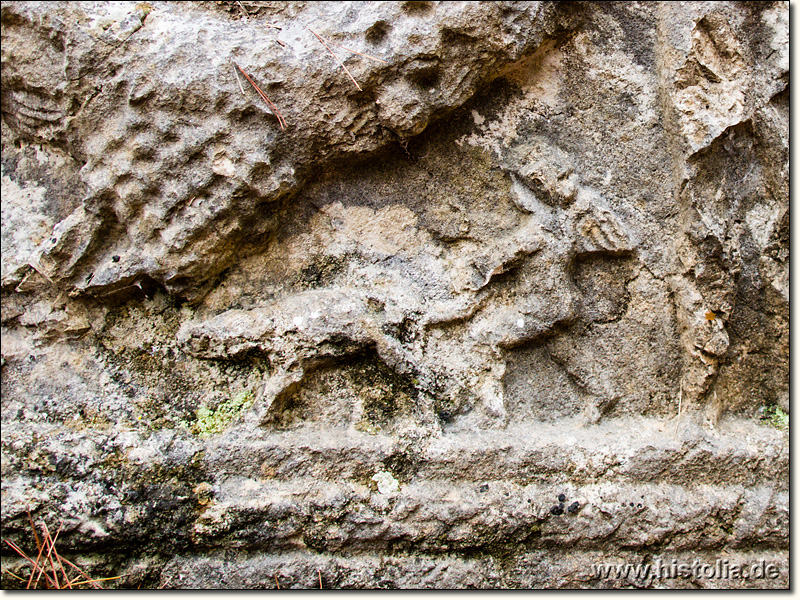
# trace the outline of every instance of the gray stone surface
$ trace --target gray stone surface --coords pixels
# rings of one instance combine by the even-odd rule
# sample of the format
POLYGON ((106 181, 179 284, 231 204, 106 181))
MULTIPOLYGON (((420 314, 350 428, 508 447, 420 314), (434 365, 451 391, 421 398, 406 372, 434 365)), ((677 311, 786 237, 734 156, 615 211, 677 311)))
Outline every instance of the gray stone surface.
MULTIPOLYGON (((350 587, 787 587, 789 363, 788 4, 784 2, 577 3, 557 2, 69 2, 2 2, 2 537, 31 548, 29 517, 57 529, 64 553, 119 587, 350 587), (781 571, 775 579, 599 577, 596 564, 714 563, 719 557, 741 565, 768 561, 781 571)), ((3 569, 25 574, 25 564, 4 544, 3 569)), ((3 587, 18 585, 4 570, 3 587)))

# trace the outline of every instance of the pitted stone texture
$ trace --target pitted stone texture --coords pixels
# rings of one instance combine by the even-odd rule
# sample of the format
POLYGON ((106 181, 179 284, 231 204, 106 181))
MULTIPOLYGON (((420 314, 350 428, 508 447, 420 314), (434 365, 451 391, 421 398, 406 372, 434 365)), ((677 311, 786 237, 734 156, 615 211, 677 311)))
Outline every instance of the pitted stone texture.
POLYGON ((72 216, 60 221, 47 241, 37 245, 47 275, 97 295, 148 277, 176 292, 196 288, 232 262, 239 239, 273 230, 272 203, 298 188, 311 169, 335 157, 366 152, 420 133, 434 118, 462 104, 504 65, 535 49, 552 20, 548 3, 519 6, 435 3, 424 11, 408 10, 400 3, 334 4, 310 3, 271 11, 270 19, 231 20, 224 12, 191 5, 123 3, 109 6, 81 2, 59 7, 13 1, 3 6, 3 114, 20 137, 64 148, 80 166, 80 182, 86 196, 72 216), (289 126, 283 131, 267 106, 234 67, 234 62, 250 74, 277 107, 289 126), (312 31, 323 36, 343 59, 362 89, 357 89, 312 31), (380 40, 367 34, 379 23, 389 24, 380 40), (37 61, 27 59, 32 37, 37 41, 37 61), (339 44, 381 60, 367 59, 332 44, 339 44))

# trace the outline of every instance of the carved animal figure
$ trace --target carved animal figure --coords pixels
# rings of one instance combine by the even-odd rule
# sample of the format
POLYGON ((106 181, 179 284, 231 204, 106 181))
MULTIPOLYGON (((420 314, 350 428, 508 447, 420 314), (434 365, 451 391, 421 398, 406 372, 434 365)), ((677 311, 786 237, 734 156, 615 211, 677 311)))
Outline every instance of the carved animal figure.
MULTIPOLYGON (((228 310, 207 320, 185 323, 177 335, 180 343, 195 357, 224 358, 255 351, 265 354, 273 367, 249 419, 263 424, 278 399, 296 390, 308 372, 321 364, 373 349, 391 369, 414 380, 422 396, 443 400, 457 412, 466 413, 476 404, 478 425, 504 426, 508 417, 502 382, 506 370, 505 353, 510 348, 548 336, 559 326, 576 318, 578 292, 566 271, 577 253, 630 253, 629 237, 615 216, 603 206, 603 199, 587 187, 578 189, 568 210, 552 208, 538 201, 529 189, 517 184, 517 206, 525 213, 520 226, 487 248, 462 253, 446 264, 443 258, 424 257, 390 262, 373 267, 369 275, 370 286, 338 286, 291 294, 269 305, 248 310, 228 310), (440 270, 440 289, 415 290, 416 272, 440 270), (525 293, 506 294, 494 283, 500 276, 512 272, 518 279, 515 287, 525 293), (392 285, 375 285, 380 280, 392 281, 392 285)), ((322 209, 330 219, 347 219, 347 212, 339 203, 322 209)), ((402 256, 401 248, 387 248, 395 257, 402 256)))

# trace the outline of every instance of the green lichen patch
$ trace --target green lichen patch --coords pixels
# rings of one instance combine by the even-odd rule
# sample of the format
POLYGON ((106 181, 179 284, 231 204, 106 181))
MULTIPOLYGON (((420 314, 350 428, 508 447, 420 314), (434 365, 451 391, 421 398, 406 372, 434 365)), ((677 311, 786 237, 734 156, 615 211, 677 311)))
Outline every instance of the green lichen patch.
POLYGON ((197 420, 194 426, 193 431, 201 437, 208 437, 222 432, 238 417, 253 404, 254 398, 252 391, 248 390, 244 390, 227 400, 221 403, 214 409, 202 405, 196 412, 197 420))
POLYGON ((780 430, 789 430, 789 414, 779 406, 775 405, 765 407, 763 408, 761 420, 773 427, 780 430))

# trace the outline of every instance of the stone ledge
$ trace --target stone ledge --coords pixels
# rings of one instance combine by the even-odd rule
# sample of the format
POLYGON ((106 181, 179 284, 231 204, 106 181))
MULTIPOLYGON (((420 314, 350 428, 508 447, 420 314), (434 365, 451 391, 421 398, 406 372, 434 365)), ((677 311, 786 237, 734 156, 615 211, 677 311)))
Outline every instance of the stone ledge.
POLYGON ((780 589, 788 587, 788 560, 784 554, 767 551, 742 553, 689 552, 674 554, 619 552, 612 556, 607 553, 564 551, 532 551, 502 562, 490 556, 468 559, 449 557, 404 556, 390 557, 367 555, 351 557, 301 552, 283 554, 239 553, 179 556, 172 559, 161 573, 161 584, 171 588, 192 589, 207 587, 209 581, 214 581, 219 589, 254 588, 276 589, 276 583, 283 589, 319 589, 321 577, 323 588, 423 588, 428 589, 565 588, 731 589, 780 589), (774 564, 780 577, 746 580, 723 578, 665 577, 660 579, 627 577, 603 579, 593 575, 593 567, 599 564, 658 564, 663 565, 684 564, 690 567, 694 564, 712 565, 724 574, 730 574, 730 565, 774 564))
POLYGON ((219 476, 233 474, 249 477, 260 477, 266 469, 274 478, 316 477, 326 480, 354 478, 394 465, 398 476, 477 482, 488 479, 505 479, 522 484, 552 481, 592 482, 596 480, 685 484, 688 480, 693 483, 754 485, 767 480, 784 487, 788 481, 789 454, 787 434, 746 419, 727 419, 713 431, 697 429, 689 433, 680 430, 672 420, 634 418, 608 421, 596 426, 582 427, 577 422, 516 424, 501 430, 474 431, 417 440, 405 440, 379 435, 369 435, 350 430, 308 429, 273 434, 233 431, 221 438, 206 457, 209 468, 219 476))
POLYGON ((480 485, 456 485, 440 480, 420 480, 401 486, 397 492, 381 493, 367 485, 331 483, 305 479, 280 482, 233 478, 214 486, 214 498, 202 507, 194 526, 194 541, 206 547, 269 548, 276 550, 312 549, 319 551, 369 552, 378 549, 388 553, 410 551, 432 554, 451 553, 466 555, 476 552, 505 554, 525 549, 570 547, 578 549, 597 549, 609 546, 646 549, 739 548, 752 544, 772 548, 788 548, 789 496, 768 486, 757 487, 692 485, 599 483, 583 485, 519 485, 506 481, 488 481, 480 485))

